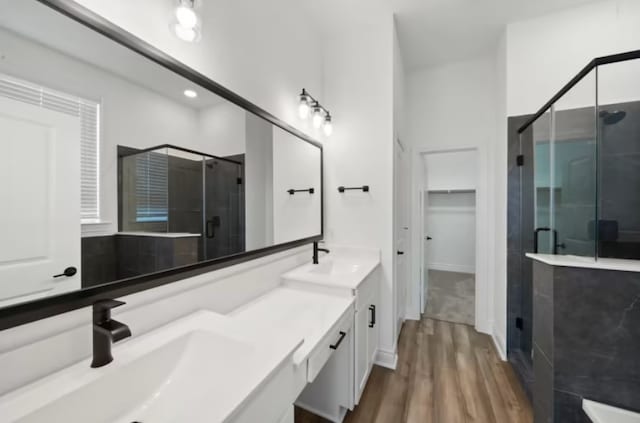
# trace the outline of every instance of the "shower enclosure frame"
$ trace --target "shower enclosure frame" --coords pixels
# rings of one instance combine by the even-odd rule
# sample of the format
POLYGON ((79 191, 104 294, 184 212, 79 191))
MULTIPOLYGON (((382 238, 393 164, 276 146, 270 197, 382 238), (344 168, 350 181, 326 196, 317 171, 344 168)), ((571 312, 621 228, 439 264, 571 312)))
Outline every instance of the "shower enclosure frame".
MULTIPOLYGON (((133 151, 133 149, 127 147, 127 150, 132 150, 118 155, 118 176, 122 171, 122 159, 135 156, 142 154, 156 152, 163 149, 167 149, 174 150, 202 157, 203 159, 201 163, 202 171, 202 214, 201 229, 202 247, 201 256, 199 256, 199 261, 214 259, 208 257, 208 229, 210 221, 207 218, 207 186, 206 182, 207 172, 207 159, 219 160, 239 166, 244 166, 244 163, 226 157, 222 157, 167 143, 133 151)), ((119 205, 118 211, 119 215, 118 218, 119 231, 123 231, 123 213, 119 205)), ((123 187, 121 186, 122 182, 119 180, 118 196, 119 194, 119 204, 122 204, 123 187)), ((168 226, 166 231, 170 232, 168 226)))
MULTIPOLYGON (((527 271, 527 266, 531 267, 531 260, 525 257, 525 253, 533 252, 533 233, 529 234, 528 230, 536 227, 524 221, 526 203, 531 200, 524 196, 535 194, 535 182, 533 182, 533 192, 524 193, 523 178, 535 176, 535 171, 529 158, 525 159, 525 154, 534 154, 528 150, 532 143, 535 150, 535 139, 526 141, 521 137, 535 135, 530 130, 546 113, 550 113, 550 127, 555 131, 555 106, 571 90, 590 76, 595 76, 594 91, 595 95, 593 123, 594 127, 595 146, 593 151, 595 167, 594 172, 595 183, 594 188, 594 240, 593 257, 596 261, 600 253, 598 222, 600 215, 599 200, 601 193, 600 180, 601 176, 600 153, 604 122, 600 113, 599 68, 603 66, 640 59, 640 50, 594 58, 589 63, 532 116, 509 117, 509 208, 508 213, 510 221, 516 226, 508 230, 508 251, 507 290, 507 357, 529 394, 528 387, 533 377, 531 365, 531 351, 526 351, 527 340, 521 339, 531 333, 525 314, 532 309, 532 305, 524 305, 526 292, 531 286, 531 272, 527 271), (512 201, 513 194, 518 196, 518 201, 512 201), (518 250, 517 264, 514 254, 518 250), (517 177, 519 181, 512 181, 512 177, 517 177), (519 233, 513 238, 514 231, 519 233), (518 221, 512 222, 517 217, 518 221)), ((553 184, 550 184, 550 202, 554 197, 553 184)), ((535 199, 531 212, 535 213, 535 199)), ((549 230, 553 231, 554 227, 550 225, 549 230)))

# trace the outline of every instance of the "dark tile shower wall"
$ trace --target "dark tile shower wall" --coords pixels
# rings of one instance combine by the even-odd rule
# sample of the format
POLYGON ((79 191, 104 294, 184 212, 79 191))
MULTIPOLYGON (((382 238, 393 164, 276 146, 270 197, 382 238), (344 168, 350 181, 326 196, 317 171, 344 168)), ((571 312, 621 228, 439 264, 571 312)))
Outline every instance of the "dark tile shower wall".
POLYGON ((599 195, 600 217, 601 226, 600 231, 599 256, 604 257, 635 259, 640 259, 640 101, 610 105, 599 106, 599 112, 606 111, 610 112, 621 111, 626 112, 626 117, 618 123, 611 125, 602 125, 599 147, 600 185, 599 195))
POLYGON ((138 236, 116 235, 118 272, 118 279, 122 279, 155 272, 198 262, 198 237, 182 238, 174 238, 147 236, 138 236))
POLYGON ((116 280, 118 272, 117 263, 116 242, 115 238, 112 234, 111 236, 83 237, 81 240, 81 281, 82 287, 86 287, 105 283, 116 280))
POLYGON ((640 314, 640 273, 565 267, 554 267, 536 261, 534 271, 535 291, 534 308, 534 365, 536 376, 533 392, 535 416, 535 422, 591 423, 581 409, 584 398, 640 412, 640 314))
POLYGON ((90 237, 82 238, 82 267, 81 271, 82 287, 89 287, 127 278, 155 272, 198 262, 198 237, 183 238, 171 238, 147 236, 138 236, 110 235, 112 236, 90 237))

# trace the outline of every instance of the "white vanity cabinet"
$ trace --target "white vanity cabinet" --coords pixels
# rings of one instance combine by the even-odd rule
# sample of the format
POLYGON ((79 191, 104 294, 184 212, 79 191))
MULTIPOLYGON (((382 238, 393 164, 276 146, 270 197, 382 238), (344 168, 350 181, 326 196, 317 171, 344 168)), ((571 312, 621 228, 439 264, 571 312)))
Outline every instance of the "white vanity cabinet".
POLYGON ((287 273, 283 277, 285 286, 342 296, 348 296, 353 299, 352 324, 340 349, 334 353, 314 379, 309 379, 309 383, 295 404, 333 422, 341 422, 348 409, 352 409, 357 405, 364 390, 373 366, 378 347, 379 332, 377 321, 379 305, 380 277, 380 267, 378 258, 353 258, 332 257, 323 261, 318 265, 306 265, 287 273))
POLYGON ((379 333, 378 329, 377 318, 379 299, 379 272, 374 271, 365 279, 356 292, 355 337, 355 366, 354 401, 357 406, 370 374, 375 358, 378 346, 379 333))

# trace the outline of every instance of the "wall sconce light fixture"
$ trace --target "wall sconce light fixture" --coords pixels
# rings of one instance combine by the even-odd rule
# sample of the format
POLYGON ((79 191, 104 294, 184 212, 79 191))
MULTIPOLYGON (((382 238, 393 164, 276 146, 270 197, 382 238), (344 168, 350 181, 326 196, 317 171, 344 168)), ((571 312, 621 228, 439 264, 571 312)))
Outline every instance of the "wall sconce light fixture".
POLYGON ((173 18, 171 23, 171 27, 176 36, 182 40, 188 42, 196 42, 200 40, 201 36, 201 20, 196 10, 196 0, 174 0, 176 3, 173 13, 173 18))
POLYGON ((332 118, 330 112, 324 107, 304 89, 300 95, 299 106, 299 115, 301 119, 307 119, 311 111, 313 127, 318 128, 323 127, 324 134, 328 137, 332 135, 333 131, 332 118))

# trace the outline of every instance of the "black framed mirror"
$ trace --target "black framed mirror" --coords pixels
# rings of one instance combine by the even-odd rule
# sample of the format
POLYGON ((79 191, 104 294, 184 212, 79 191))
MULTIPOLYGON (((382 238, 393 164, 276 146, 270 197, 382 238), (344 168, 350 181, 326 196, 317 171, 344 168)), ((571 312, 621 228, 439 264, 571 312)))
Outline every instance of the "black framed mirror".
POLYGON ((322 145, 241 97, 72 1, 27 0, 18 2, 2 1, 0 21, 0 137, 4 147, 0 166, 0 330, 89 305, 97 299, 127 295, 322 239, 323 221, 322 145))

